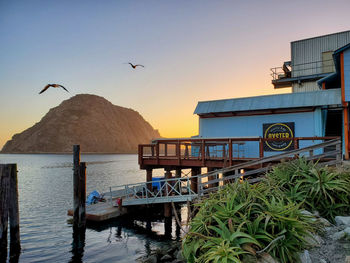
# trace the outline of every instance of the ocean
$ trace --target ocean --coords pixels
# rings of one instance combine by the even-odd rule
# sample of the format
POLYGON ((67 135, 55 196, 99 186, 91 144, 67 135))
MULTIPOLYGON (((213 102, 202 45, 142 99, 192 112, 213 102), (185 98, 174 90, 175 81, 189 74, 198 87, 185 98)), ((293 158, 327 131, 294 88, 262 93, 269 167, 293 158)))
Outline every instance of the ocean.
MULTIPOLYGON (((175 239, 180 238, 176 234, 174 221, 170 237, 164 238, 164 224, 160 221, 151 223, 151 231, 147 231, 142 227, 146 224, 142 221, 128 222, 122 219, 117 219, 104 224, 95 225, 87 228, 85 236, 85 244, 81 250, 73 249, 72 226, 66 211, 71 208, 73 203, 72 154, 0 154, 0 163, 17 163, 18 171, 18 181, 20 224, 20 231, 22 251, 18 262, 136 262, 137 258, 148 254, 154 249, 161 247, 175 239)), ((136 154, 105 154, 101 155, 87 154, 81 154, 81 161, 87 162, 87 193, 96 190, 100 192, 107 192, 110 186, 141 182, 145 180, 145 171, 139 169, 136 154)), ((162 176, 163 170, 155 170, 154 176, 162 176)))

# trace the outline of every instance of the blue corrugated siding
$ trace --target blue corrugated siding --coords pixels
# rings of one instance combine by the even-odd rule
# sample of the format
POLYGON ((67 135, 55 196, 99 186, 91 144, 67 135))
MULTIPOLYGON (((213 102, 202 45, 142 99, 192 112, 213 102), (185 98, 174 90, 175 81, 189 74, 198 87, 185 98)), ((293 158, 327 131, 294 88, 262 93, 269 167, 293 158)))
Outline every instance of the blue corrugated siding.
POLYGON ((350 101, 350 49, 348 49, 344 51, 344 75, 345 99, 346 101, 350 101))
MULTIPOLYGON (((216 118, 200 118, 199 127, 199 133, 200 137, 263 137, 263 123, 294 122, 295 124, 295 137, 305 137, 324 136, 324 121, 321 109, 317 109, 316 111, 312 112, 268 115, 247 116, 216 118)), ((240 155, 244 154, 244 157, 249 158, 254 158, 259 157, 259 144, 256 142, 246 142, 241 151, 240 155)), ((301 141, 299 147, 304 147, 320 142, 305 141, 301 141)), ((265 152, 264 155, 267 156, 274 154, 273 152, 265 152)), ((236 157, 238 153, 234 150, 234 157, 236 157)))

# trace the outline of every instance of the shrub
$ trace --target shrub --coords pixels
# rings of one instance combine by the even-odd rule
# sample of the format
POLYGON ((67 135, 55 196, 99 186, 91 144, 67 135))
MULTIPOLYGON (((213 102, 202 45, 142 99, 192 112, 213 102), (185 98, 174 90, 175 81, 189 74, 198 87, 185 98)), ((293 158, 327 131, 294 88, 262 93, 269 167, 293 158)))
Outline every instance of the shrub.
POLYGON ((332 221, 334 220, 334 216, 349 213, 350 209, 349 201, 350 185, 349 173, 344 170, 337 170, 333 168, 325 167, 319 167, 316 163, 308 162, 303 158, 298 158, 300 159, 281 164, 275 167, 266 177, 270 185, 274 185, 282 191, 291 201, 301 204, 302 207, 308 210, 314 211, 318 211, 320 215, 332 221))
POLYGON ((254 185, 250 185, 246 182, 242 183, 237 183, 229 185, 198 204, 200 208, 198 213, 191 223, 190 227, 190 231, 186 236, 183 242, 183 253, 188 262, 240 262, 244 254, 250 254, 255 256, 258 251, 268 247, 267 252, 284 262, 294 262, 298 261, 297 252, 307 246, 305 239, 314 229, 309 217, 303 215, 300 211, 299 206, 283 197, 283 193, 276 188, 276 195, 272 196, 270 187, 268 183, 254 185))
POLYGON ((311 233, 316 231, 317 227, 310 216, 305 215, 302 210, 318 211, 320 215, 332 221, 335 215, 343 215, 350 212, 350 172, 346 169, 341 169, 325 167, 320 167, 315 163, 306 161, 304 158, 276 165, 263 181, 252 186, 246 182, 228 185, 197 204, 199 211, 190 224, 190 230, 183 240, 183 253, 188 262, 241 262, 245 256, 255 257, 262 251, 267 252, 281 262, 299 262, 298 253, 308 246, 307 240, 311 233))

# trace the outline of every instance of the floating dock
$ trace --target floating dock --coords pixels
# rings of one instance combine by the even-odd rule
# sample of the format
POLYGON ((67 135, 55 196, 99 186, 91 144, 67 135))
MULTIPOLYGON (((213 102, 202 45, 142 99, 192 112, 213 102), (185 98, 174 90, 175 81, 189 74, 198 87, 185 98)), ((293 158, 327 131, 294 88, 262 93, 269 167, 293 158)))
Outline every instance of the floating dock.
MULTIPOLYGON (((128 209, 124 208, 123 207, 121 211, 118 207, 114 207, 111 203, 107 201, 108 202, 101 202, 94 204, 86 206, 86 220, 89 221, 98 222, 105 221, 111 219, 116 218, 125 214, 126 214, 127 210, 128 209)), ((70 216, 73 216, 73 211, 74 210, 70 209, 67 214, 70 216)))

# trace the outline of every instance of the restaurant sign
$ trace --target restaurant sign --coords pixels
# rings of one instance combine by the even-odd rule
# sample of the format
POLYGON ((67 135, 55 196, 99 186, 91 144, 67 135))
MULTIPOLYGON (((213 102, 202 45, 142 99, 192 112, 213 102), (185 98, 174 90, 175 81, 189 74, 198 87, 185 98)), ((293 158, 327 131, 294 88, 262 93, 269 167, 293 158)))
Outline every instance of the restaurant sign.
POLYGON ((263 124, 263 137, 265 138, 276 139, 276 141, 272 140, 266 141, 264 143, 264 151, 286 151, 293 150, 294 148, 293 140, 277 140, 280 139, 284 139, 293 138, 294 136, 294 122, 288 122, 286 123, 271 123, 263 124))

